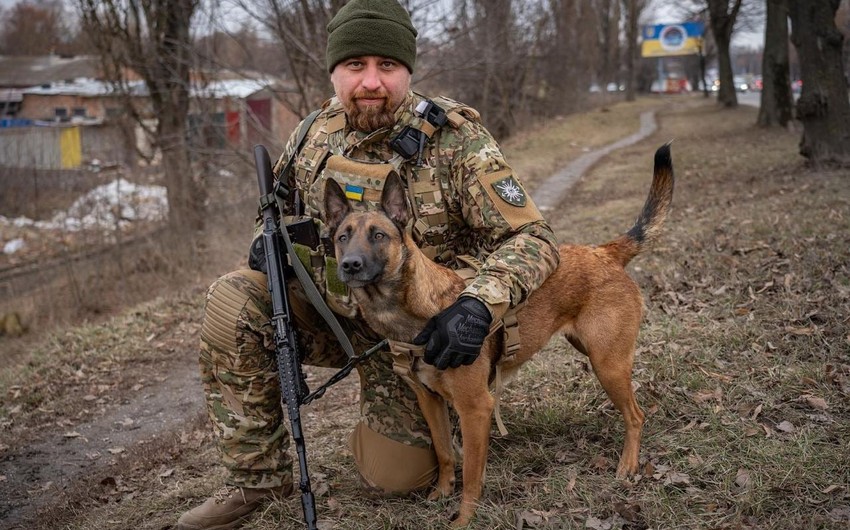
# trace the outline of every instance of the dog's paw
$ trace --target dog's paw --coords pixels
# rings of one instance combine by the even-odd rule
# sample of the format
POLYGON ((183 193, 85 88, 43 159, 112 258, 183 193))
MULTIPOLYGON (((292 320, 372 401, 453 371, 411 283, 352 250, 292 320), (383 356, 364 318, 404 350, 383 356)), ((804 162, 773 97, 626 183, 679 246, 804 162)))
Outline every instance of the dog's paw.
POLYGON ((451 486, 441 487, 437 486, 429 494, 427 498, 430 501, 436 501, 449 496, 453 493, 453 489, 451 486))

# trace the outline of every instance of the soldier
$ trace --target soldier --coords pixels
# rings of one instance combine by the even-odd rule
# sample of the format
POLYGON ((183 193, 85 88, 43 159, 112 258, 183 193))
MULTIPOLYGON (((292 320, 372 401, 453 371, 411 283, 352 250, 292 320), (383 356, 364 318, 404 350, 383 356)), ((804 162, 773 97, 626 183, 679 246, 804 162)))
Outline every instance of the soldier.
MULTIPOLYGON (((433 319, 415 341, 426 346, 425 361, 441 369, 473 363, 492 323, 529 296, 559 264, 554 235, 507 164, 495 140, 480 123, 477 111, 447 98, 428 99, 409 88, 416 57, 416 31, 406 10, 394 0, 353 0, 340 9, 328 26, 327 63, 335 93, 310 125, 300 151, 293 133, 274 171, 301 199, 286 213, 314 217, 319 236, 328 236, 321 220, 323 185, 328 177, 340 182, 355 209, 375 207, 387 169, 395 169, 406 182, 413 211, 412 235, 419 246, 436 261, 458 268, 457 255, 470 255, 483 262, 476 276, 454 304, 433 319), (456 342, 459 327, 464 327, 464 343, 456 342), (293 156, 293 164, 281 174, 293 156)), ((178 529, 234 528, 265 499, 288 496, 293 490, 292 458, 286 453, 290 442, 283 420, 270 321, 270 303, 261 248, 252 244, 248 269, 234 271, 217 280, 208 291, 201 337, 200 367, 209 413, 228 475, 225 487, 201 505, 181 515, 178 529)), ((383 351, 357 367, 361 382, 360 421, 348 439, 364 488, 380 494, 404 494, 427 487, 436 476, 436 461, 428 429, 411 390, 393 371, 391 355, 383 351)), ((356 306, 335 274, 335 264, 327 243, 313 248, 296 245, 300 258, 309 265, 319 288, 359 353, 382 340, 358 318, 356 306)), ((288 287, 299 348, 306 364, 340 368, 348 358, 306 298, 303 287, 294 279, 288 287)))

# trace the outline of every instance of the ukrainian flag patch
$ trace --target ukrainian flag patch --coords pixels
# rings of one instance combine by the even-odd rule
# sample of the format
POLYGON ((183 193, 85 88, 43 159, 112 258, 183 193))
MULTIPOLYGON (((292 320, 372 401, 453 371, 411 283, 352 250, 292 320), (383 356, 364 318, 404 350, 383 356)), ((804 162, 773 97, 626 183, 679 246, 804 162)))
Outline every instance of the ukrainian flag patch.
POLYGON ((364 188, 360 186, 350 185, 352 184, 346 184, 345 189, 345 193, 346 197, 350 200, 362 201, 364 193, 364 188))

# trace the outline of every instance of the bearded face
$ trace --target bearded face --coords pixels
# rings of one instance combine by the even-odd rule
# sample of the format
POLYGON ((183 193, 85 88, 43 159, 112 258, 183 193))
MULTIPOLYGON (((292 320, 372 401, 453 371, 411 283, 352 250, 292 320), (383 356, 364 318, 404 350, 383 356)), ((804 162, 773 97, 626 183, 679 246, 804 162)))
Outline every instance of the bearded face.
POLYGON ((410 83, 410 73, 404 65, 392 59, 374 56, 365 56, 346 60, 336 65, 331 76, 335 91, 345 109, 349 123, 354 129, 365 132, 370 132, 386 127, 392 126, 395 122, 395 112, 409 91, 410 83))
POLYGON ((364 90, 355 93, 350 101, 343 103, 351 125, 354 129, 365 132, 370 132, 393 125, 395 121, 395 111, 398 107, 400 102, 393 99, 391 95, 383 91, 368 91, 364 90))

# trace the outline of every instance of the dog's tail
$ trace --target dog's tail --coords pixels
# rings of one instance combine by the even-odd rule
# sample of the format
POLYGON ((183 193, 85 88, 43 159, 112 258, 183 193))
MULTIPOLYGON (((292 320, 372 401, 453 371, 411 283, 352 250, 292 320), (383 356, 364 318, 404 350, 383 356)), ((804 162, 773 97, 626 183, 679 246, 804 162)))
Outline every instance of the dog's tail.
POLYGON ((654 173, 650 191, 642 210, 634 225, 627 233, 612 241, 600 247, 617 262, 624 266, 658 238, 664 221, 669 211, 672 200, 674 184, 674 178, 670 148, 670 141, 656 151, 654 163, 654 173))

